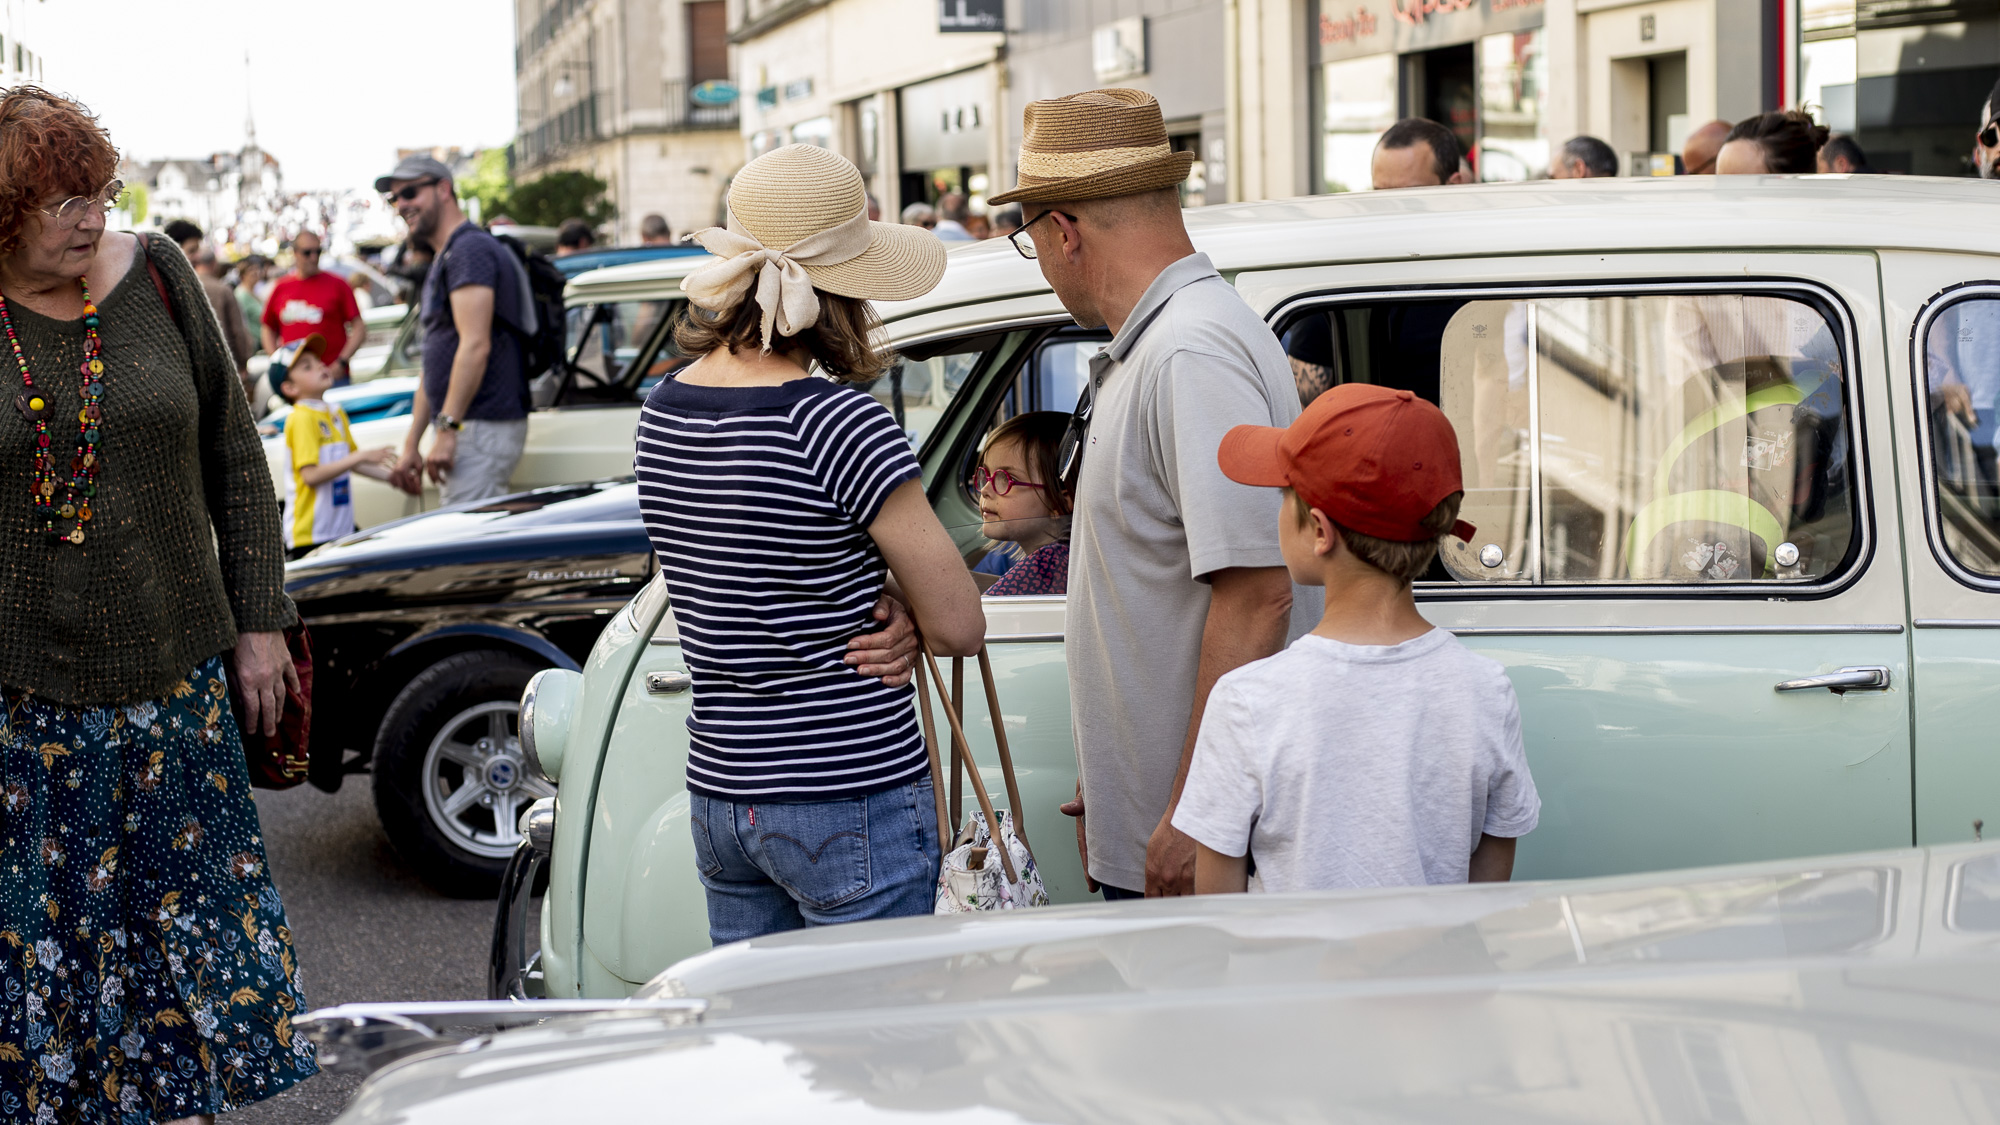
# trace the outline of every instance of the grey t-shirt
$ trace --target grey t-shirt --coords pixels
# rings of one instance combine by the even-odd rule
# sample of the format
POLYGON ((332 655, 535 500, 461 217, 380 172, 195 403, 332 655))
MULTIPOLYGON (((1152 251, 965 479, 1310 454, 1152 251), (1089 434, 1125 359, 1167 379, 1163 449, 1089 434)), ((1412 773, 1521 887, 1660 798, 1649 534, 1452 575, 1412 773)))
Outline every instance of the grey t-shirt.
POLYGON ((1254 855, 1256 874, 1250 889, 1275 892, 1463 883, 1480 834, 1518 838, 1535 828, 1541 804, 1525 759, 1517 699, 1500 665, 1469 650, 1445 629, 1436 629, 1395 646, 1355 646, 1315 635, 1303 636, 1284 652, 1225 674, 1213 689, 1174 826, 1225 856, 1254 855))
MULTIPOLYGON (((1283 566, 1278 537, 1279 490, 1236 485, 1221 473, 1216 454, 1223 435, 1236 424, 1288 425, 1301 410, 1286 354, 1273 333, 1199 252, 1172 264, 1156 278, 1107 350, 1091 364, 1096 396, 1072 525, 1066 640, 1074 732, 1086 805, 1090 872, 1099 882, 1130 890, 1143 889, 1146 844, 1166 810, 1191 714, 1210 592, 1204 576, 1225 568, 1283 566)), ((1291 638, 1317 623, 1323 602, 1319 589, 1295 587, 1291 638)))

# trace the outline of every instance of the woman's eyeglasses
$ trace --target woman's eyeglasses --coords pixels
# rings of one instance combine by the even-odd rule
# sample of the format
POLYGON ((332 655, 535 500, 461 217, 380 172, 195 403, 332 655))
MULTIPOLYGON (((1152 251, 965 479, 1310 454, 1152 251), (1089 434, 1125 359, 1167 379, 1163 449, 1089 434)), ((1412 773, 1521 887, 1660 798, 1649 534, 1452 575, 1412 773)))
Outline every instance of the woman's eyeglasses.
POLYGON ((385 200, 391 203, 399 201, 411 201, 422 191, 440 182, 438 179, 433 178, 410 184, 398 190, 385 193, 385 200))
POLYGON ((985 492, 990 488, 994 495, 1003 497, 1008 495, 1015 486, 1041 490, 1046 486, 1019 479, 1006 469, 992 470, 982 466, 975 470, 968 481, 969 487, 976 493, 985 492))
POLYGON ((114 179, 94 196, 72 196, 53 208, 39 208, 40 212, 52 218, 60 229, 72 229, 90 212, 103 213, 110 210, 124 190, 124 185, 121 180, 114 179))

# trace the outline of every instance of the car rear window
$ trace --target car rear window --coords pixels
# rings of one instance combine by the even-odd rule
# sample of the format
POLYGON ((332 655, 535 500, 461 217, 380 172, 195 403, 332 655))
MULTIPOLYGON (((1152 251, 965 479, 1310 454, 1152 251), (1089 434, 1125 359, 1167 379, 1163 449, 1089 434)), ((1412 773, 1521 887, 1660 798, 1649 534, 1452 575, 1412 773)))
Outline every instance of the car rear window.
POLYGON ((2000 469, 1996 469, 1996 427, 2000 427, 2000 291, 1974 291, 1931 310, 1919 326, 1922 347, 1923 419, 1934 533, 1950 560, 1975 580, 2000 579, 2000 469))
POLYGON ((1344 381, 1408 388, 1441 406, 1458 432, 1466 489, 1461 516, 1479 529, 1470 542, 1449 537, 1427 581, 1442 584, 1723 586, 1824 583, 1858 554, 1843 342, 1834 322, 1810 296, 1768 291, 1382 299, 1323 307, 1292 319, 1282 334, 1303 402, 1344 381))

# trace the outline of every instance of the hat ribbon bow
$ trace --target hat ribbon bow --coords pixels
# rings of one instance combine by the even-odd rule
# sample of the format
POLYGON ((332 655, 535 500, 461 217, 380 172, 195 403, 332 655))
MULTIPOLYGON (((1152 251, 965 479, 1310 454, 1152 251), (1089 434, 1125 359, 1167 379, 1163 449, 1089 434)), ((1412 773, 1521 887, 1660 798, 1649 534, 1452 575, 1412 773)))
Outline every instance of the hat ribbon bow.
POLYGON ((732 217, 729 228, 710 227, 694 233, 692 239, 721 260, 701 266, 684 277, 680 286, 694 304, 711 312, 724 313, 740 304, 755 282, 755 298, 762 311, 761 326, 763 351, 770 351, 774 328, 782 336, 794 336, 817 323, 821 304, 804 267, 837 265, 865 253, 874 238, 865 208, 850 220, 803 238, 782 249, 769 248, 740 228, 732 217))

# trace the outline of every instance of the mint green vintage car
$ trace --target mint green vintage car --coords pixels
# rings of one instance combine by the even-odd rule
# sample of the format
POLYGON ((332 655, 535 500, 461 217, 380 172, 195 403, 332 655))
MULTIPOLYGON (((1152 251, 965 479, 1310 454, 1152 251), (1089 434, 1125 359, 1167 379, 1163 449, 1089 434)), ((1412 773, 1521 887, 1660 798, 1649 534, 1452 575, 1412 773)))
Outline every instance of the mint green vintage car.
MULTIPOLYGON (((1539 828, 1520 843, 1517 878, 1587 876, 1966 841, 2000 817, 2000 587, 2000 197, 1980 182, 1850 177, 1708 177, 1455 187, 1217 207, 1188 214, 1194 239, 1286 344, 1303 397, 1350 380, 1409 388, 1441 405, 1460 433, 1473 541, 1450 541, 1417 593, 1425 614, 1507 668, 1519 697, 1529 758, 1545 804, 1539 828)), ((708 944, 683 784, 689 685, 665 591, 656 581, 613 619, 581 672, 545 671, 524 697, 522 739, 560 794, 530 810, 494 943, 495 994, 618 997, 708 944), (527 957, 528 894, 542 856, 550 871, 537 960, 527 957)), ((957 252, 934 294, 880 310, 905 364, 872 389, 913 432, 934 506, 972 562, 986 549, 964 484, 983 434, 1016 410, 1069 409, 1105 333, 1075 328, 1032 264, 1001 242, 957 252)), ((988 640, 1021 785, 1025 828, 1056 901, 1086 898, 1070 821, 1055 811, 1075 779, 1063 650, 1064 600, 987 599, 988 640)), ((974 722, 975 750, 996 762, 974 722)))

